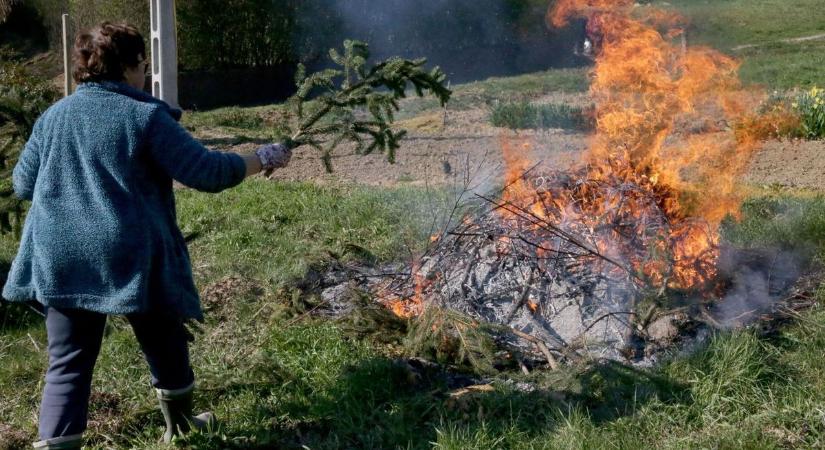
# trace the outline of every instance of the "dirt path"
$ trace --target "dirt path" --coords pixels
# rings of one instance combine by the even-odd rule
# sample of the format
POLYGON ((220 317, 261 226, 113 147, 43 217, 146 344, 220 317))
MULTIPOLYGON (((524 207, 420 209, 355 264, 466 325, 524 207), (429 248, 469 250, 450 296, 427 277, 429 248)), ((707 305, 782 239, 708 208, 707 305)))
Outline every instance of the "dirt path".
POLYGON ((747 49, 754 48, 770 44, 771 43, 800 43, 808 41, 818 40, 825 39, 825 33, 821 33, 823 34, 819 34, 793 38, 782 39, 777 41, 773 41, 768 43, 756 44, 747 44, 736 46, 731 48, 732 51, 739 51, 747 49))
POLYGON ((786 187, 820 190, 825 190, 825 141, 773 141, 765 143, 762 149, 752 160, 748 171, 743 178, 744 183, 756 185, 776 185, 786 187))

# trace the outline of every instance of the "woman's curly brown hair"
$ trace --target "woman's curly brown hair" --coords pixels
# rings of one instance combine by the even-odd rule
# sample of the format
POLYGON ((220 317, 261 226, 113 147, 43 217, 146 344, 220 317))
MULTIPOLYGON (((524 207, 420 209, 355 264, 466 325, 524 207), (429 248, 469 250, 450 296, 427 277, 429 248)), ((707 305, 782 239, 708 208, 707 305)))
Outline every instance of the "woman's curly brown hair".
POLYGON ((124 72, 127 67, 136 67, 146 56, 146 50, 143 38, 134 26, 124 23, 116 23, 104 22, 99 25, 78 35, 75 41, 72 58, 74 67, 73 78, 78 83, 108 81, 124 81, 124 72))

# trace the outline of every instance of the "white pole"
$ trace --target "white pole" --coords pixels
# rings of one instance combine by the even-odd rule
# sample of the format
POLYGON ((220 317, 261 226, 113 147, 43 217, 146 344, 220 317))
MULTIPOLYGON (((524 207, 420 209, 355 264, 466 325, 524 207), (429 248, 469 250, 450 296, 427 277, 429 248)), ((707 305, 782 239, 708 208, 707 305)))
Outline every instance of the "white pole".
POLYGON ((62 28, 63 50, 64 80, 64 96, 69 96, 71 93, 71 67, 69 53, 70 49, 69 47, 68 14, 62 14, 62 28))
POLYGON ((174 107, 179 107, 178 98, 177 69, 177 44, 176 33, 175 4, 174 0, 150 0, 151 28, 152 80, 152 94, 174 107))

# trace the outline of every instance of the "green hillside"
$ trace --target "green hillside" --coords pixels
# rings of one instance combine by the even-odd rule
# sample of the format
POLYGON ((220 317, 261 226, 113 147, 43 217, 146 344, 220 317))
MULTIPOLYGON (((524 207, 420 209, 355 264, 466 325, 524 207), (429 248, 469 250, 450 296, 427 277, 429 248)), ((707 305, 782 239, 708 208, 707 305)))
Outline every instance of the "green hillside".
POLYGON ((743 60, 741 75, 744 81, 763 84, 771 88, 784 89, 825 85, 825 28, 825 16, 821 0, 674 0, 667 2, 653 2, 680 10, 692 20, 689 35, 690 43, 710 45, 743 60), (812 37, 817 39, 795 41, 791 40, 812 37))

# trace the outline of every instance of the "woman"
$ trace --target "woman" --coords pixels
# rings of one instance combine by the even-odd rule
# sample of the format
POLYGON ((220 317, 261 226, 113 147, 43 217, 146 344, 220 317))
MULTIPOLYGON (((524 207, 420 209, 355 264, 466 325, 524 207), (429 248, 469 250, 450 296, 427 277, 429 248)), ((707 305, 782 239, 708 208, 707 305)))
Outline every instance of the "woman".
POLYGON ((194 285, 187 248, 176 223, 173 180, 200 191, 217 192, 238 184, 247 176, 285 166, 291 157, 289 149, 279 144, 263 146, 250 156, 211 152, 193 139, 177 122, 182 113, 143 92, 148 64, 143 38, 132 25, 105 23, 77 37, 73 53, 78 91, 49 108, 37 122, 12 175, 17 196, 32 201, 19 248, 2 295, 12 301, 37 300, 46 307, 49 363, 41 405, 37 449, 80 448, 86 424, 92 372, 99 351, 106 319, 109 314, 126 315, 146 357, 167 427, 163 438, 166 442, 194 426, 204 427, 215 418, 209 413, 192 417, 194 377, 189 361, 187 334, 183 324, 188 319, 202 320, 198 294, 194 285))

